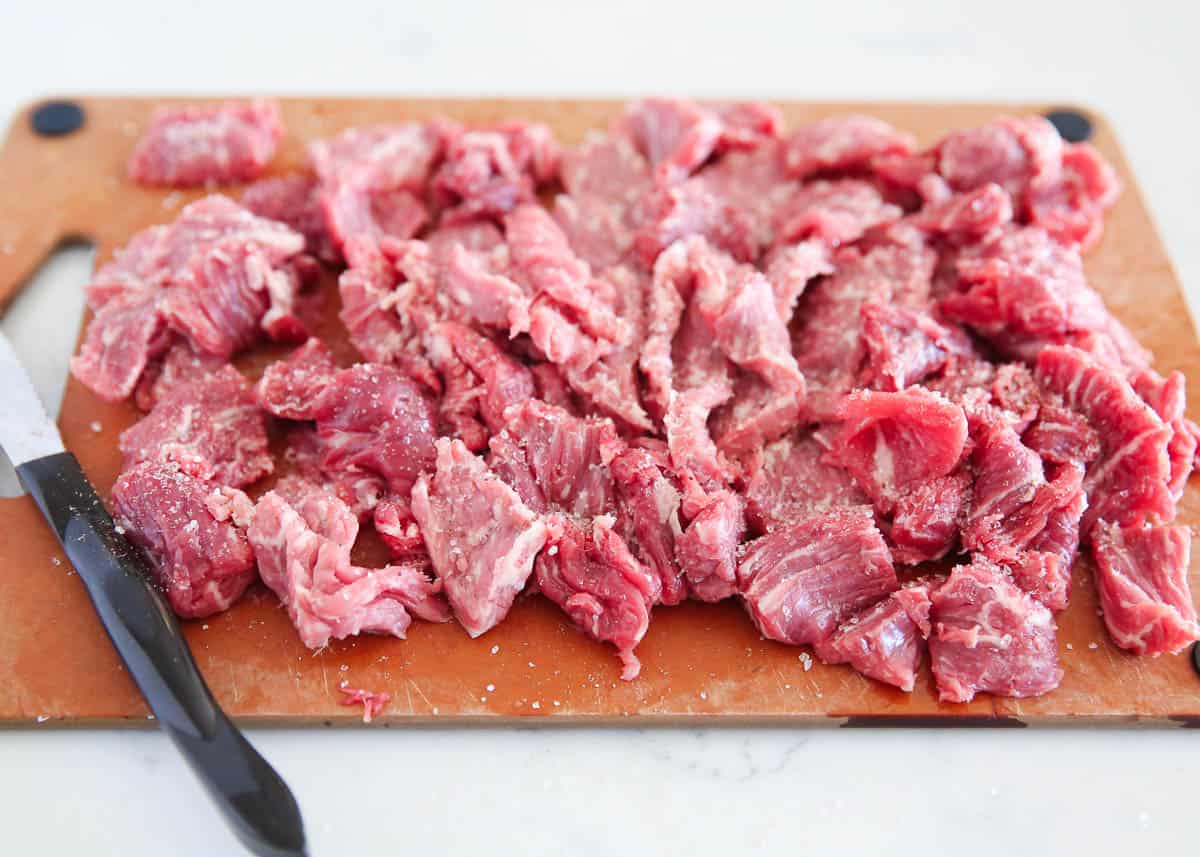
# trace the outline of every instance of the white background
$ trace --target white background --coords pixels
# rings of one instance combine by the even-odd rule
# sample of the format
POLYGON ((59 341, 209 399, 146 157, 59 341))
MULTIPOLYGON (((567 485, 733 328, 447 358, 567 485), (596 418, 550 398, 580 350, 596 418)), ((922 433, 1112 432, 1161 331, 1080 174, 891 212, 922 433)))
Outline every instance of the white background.
MULTIPOLYGON (((1107 113, 1123 141, 1193 303, 1200 288, 1200 145, 1200 59, 1194 3, 1003 3, 865 2, 786 3, 610 2, 594 8, 571 2, 404 4, 207 2, 190 4, 0 2, 0 120, 36 95, 71 92, 623 95, 654 92, 809 99, 1014 99, 1082 103, 1107 113)), ((314 854, 588 855, 798 853, 1128 854, 1194 848, 1197 742, 1191 732, 1048 730, 959 731, 647 730, 469 729, 372 732, 258 731, 250 736, 292 784, 303 807, 314 854)), ((158 733, 35 730, 0 732, 0 853, 9 854, 215 855, 239 853, 182 763, 158 733)), ((64 264, 11 312, 5 329, 77 312, 80 265, 64 264)), ((75 326, 61 324, 61 342, 26 333, 20 344, 46 395, 52 395, 75 326)))

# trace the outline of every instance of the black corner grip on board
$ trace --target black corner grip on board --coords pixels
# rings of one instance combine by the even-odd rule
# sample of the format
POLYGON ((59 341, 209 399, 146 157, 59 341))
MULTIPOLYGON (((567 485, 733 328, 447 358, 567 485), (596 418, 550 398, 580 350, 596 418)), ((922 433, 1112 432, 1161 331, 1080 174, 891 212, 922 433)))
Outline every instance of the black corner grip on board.
POLYGON ((162 593, 153 584, 143 557, 120 533, 74 456, 64 452, 25 463, 16 468, 19 478, 51 526, 81 578, 109 636, 161 726, 181 752, 236 835, 253 854, 274 856, 307 854, 299 806, 285 782, 231 722, 214 700, 198 669, 179 626, 162 593))
POLYGON ((1065 141, 1071 143, 1077 143, 1084 142, 1090 139, 1093 133, 1092 121, 1085 115, 1077 110, 1067 109, 1055 109, 1044 114, 1046 119, 1053 125, 1065 141))
POLYGON ((1191 655, 1192 664, 1197 674, 1200 674, 1200 642, 1193 643, 1191 655))
POLYGON ((50 101, 38 105, 31 114, 31 126, 38 135, 48 137, 64 136, 80 129, 85 121, 85 112, 79 104, 71 101, 50 101))

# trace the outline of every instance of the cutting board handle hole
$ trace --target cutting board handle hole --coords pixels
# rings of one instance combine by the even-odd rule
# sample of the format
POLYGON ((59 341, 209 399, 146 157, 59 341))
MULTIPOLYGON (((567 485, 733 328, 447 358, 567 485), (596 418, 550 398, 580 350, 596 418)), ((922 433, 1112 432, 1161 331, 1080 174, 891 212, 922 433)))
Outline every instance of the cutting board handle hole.
MULTIPOLYGON (((47 412, 53 417, 57 416, 65 387, 69 360, 72 354, 83 314, 84 300, 83 286, 91 278, 95 248, 83 240, 72 240, 61 244, 45 259, 19 292, 0 318, 0 328, 10 340, 22 363, 28 371, 47 412)), ((0 497, 18 497, 23 493, 7 457, 0 453, 0 497)))
POLYGON ((1053 125, 1065 141, 1071 143, 1080 143, 1089 140, 1093 134, 1093 126, 1091 120, 1082 112, 1074 109, 1064 108, 1051 110, 1044 114, 1046 119, 1053 125))
POLYGON ((70 134, 78 130, 84 125, 86 118, 85 110, 77 103, 72 101, 49 101, 36 106, 33 110, 30 117, 31 126, 36 134, 45 137, 58 137, 70 134))

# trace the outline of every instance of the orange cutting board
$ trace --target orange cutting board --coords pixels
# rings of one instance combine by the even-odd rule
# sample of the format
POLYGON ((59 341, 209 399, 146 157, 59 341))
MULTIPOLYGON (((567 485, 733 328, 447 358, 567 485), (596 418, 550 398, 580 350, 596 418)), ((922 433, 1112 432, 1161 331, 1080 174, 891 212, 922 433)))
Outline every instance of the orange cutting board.
MULTIPOLYGON (((1030 701, 980 697, 968 705, 939 704, 927 667, 911 695, 863 678, 845 666, 824 667, 803 650, 763 640, 736 603, 656 608, 649 632, 638 650, 644 668, 638 680, 623 683, 614 651, 581 636, 552 604, 540 598, 523 599, 500 627, 473 641, 455 624, 415 623, 405 641, 371 636, 339 642, 314 655, 302 646, 273 595, 259 585, 225 614, 183 626, 206 680, 225 709, 244 722, 284 725, 360 723, 360 709, 340 706, 339 682, 391 694, 392 702, 375 724, 442 723, 779 723, 820 725, 925 724, 998 725, 1100 723, 1200 724, 1200 680, 1186 655, 1153 659, 1129 656, 1110 644, 1102 625, 1086 559, 1076 564, 1071 607, 1057 618, 1064 679, 1060 689, 1030 701)), ((29 498, 0 499, 0 725, 148 724, 148 710, 102 632, 81 584, 29 498)), ((158 98, 80 98, 87 120, 82 130, 60 138, 41 138, 30 130, 31 108, 19 113, 0 152, 0 308, 7 302, 57 244, 76 237, 95 242, 101 262, 140 228, 173 218, 181 206, 201 194, 140 189, 123 178, 124 161, 158 98)), ((1156 354, 1159 371, 1183 370, 1193 391, 1200 391, 1200 350, 1178 281, 1109 125, 1093 114, 1094 142, 1116 168, 1127 188, 1108 219, 1104 241, 1086 259, 1089 278, 1115 313, 1156 354)), ((604 101, 366 100, 284 99, 288 136, 273 167, 278 173, 303 167, 306 142, 354 125, 424 119, 441 114, 472 124, 520 116, 547 122, 566 144, 578 143, 589 129, 605 128, 622 105, 604 101)), ((117 434, 138 417, 131 405, 105 403, 72 379, 67 386, 59 420, 64 439, 104 495, 118 472, 117 434)), ((873 114, 930 143, 950 130, 982 123, 1002 112, 1041 112, 1046 105, 830 104, 782 104, 788 125, 852 111, 873 114)), ((337 323, 335 278, 326 276, 330 312, 322 333, 345 358, 352 354, 337 323)), ((1200 523, 1200 484, 1193 479, 1179 508, 1182 523, 1200 523)), ((266 348, 238 363, 251 376, 282 350, 266 348)), ((360 561, 383 561, 382 550, 368 539, 358 548, 360 561)), ((1200 591, 1199 559, 1190 574, 1193 592, 1200 591)))

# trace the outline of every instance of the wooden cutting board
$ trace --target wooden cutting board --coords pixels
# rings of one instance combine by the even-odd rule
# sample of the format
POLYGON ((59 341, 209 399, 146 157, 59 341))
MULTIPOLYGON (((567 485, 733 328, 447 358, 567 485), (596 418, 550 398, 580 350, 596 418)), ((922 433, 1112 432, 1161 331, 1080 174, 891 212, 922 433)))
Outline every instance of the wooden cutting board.
MULTIPOLYGON (((358 725, 361 709, 340 706, 339 682, 391 693, 392 703, 376 723, 725 723, 768 722, 825 725, 945 724, 986 725, 1129 723, 1200 725, 1200 680, 1186 655, 1153 659, 1129 656, 1110 644, 1102 625, 1086 559, 1076 564, 1071 608, 1057 618, 1064 680, 1058 691, 1027 701, 980 696, 970 705, 939 704, 927 667, 911 695, 866 679, 846 667, 821 665, 800 649, 763 640, 736 603, 658 608, 639 652, 644 670, 635 682, 620 682, 618 660, 610 648, 582 637, 553 605, 540 598, 523 600, 500 627, 473 641, 455 624, 415 623, 406 641, 371 636, 334 644, 316 655, 303 648, 273 595, 259 585, 224 615, 184 624, 189 643, 220 704, 244 723, 358 725)), ((73 570, 28 498, 0 499, 0 725, 147 724, 148 711, 115 655, 73 570)), ((0 154, 0 304, 2 308, 55 246, 72 237, 95 242, 100 263, 140 228, 170 219, 198 193, 144 190, 123 180, 123 165, 157 98, 80 98, 87 120, 82 130, 60 138, 41 138, 31 131, 31 108, 18 114, 0 154)), ((1156 352, 1159 371, 1183 370, 1193 391, 1200 391, 1200 350, 1180 286, 1110 126, 1094 114, 1095 144, 1115 166, 1127 188, 1108 219, 1104 241, 1087 259, 1088 275, 1117 316, 1156 352)), ((588 129, 605 127, 621 108, 619 102, 540 101, 288 99, 282 104, 289 135, 274 166, 279 173, 304 166, 305 143, 354 125, 424 119, 441 114, 472 124, 522 116, 549 123, 567 144, 579 142, 588 129)), ((63 437, 104 495, 118 473, 117 435, 138 417, 131 406, 105 403, 72 379, 67 385, 60 421, 63 437)), ((846 112, 866 112, 913 133, 926 145, 952 129, 981 124, 1001 112, 1042 112, 1046 105, 784 104, 788 125, 846 112)), ((327 276, 331 305, 323 334, 347 358, 352 354, 336 322, 336 287, 327 276)), ((1180 521, 1194 527, 1200 520, 1200 484, 1193 479, 1180 506, 1180 521)), ((282 351, 269 349, 238 364, 251 375, 282 351)), ((358 550, 360 561, 383 562, 380 546, 365 540, 358 550)), ((1200 559, 1190 572, 1192 591, 1200 593, 1200 559)))

